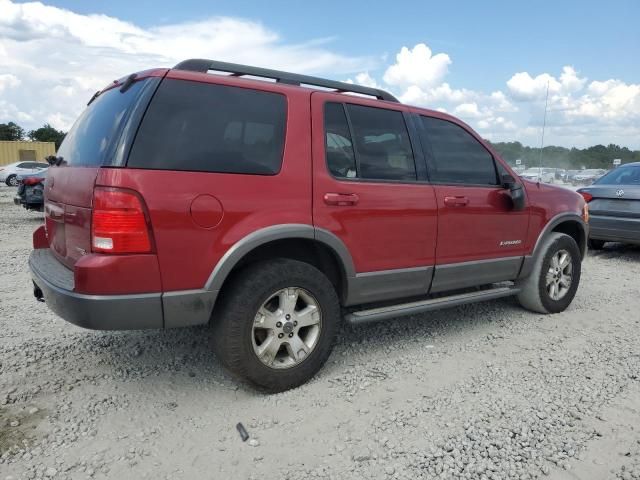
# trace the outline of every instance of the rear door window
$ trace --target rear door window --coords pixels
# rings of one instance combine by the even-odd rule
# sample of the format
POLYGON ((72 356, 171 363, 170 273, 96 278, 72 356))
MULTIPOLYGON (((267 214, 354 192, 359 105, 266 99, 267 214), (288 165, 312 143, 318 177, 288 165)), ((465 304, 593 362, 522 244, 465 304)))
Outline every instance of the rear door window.
POLYGON ((498 185, 495 165, 492 155, 479 141, 463 128, 456 124, 448 121, 432 117, 420 116, 424 127, 422 133, 425 149, 432 151, 428 162, 430 180, 435 183, 483 185, 498 185))
POLYGON ((165 79, 158 89, 143 120, 131 151, 127 165, 136 168, 270 175, 277 174, 281 168, 285 136, 286 116, 286 98, 280 94, 228 86, 171 79, 165 79))
POLYGON ((350 104, 326 103, 325 109, 326 156, 328 168, 335 177, 356 178, 371 180, 415 181, 417 177, 414 156, 403 114, 399 111, 350 104))

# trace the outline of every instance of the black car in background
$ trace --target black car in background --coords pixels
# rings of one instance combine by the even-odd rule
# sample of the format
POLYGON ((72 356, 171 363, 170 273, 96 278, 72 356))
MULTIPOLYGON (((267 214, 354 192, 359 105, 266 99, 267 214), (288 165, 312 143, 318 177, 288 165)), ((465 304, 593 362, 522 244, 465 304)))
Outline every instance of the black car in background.
POLYGON ((590 215, 589 228, 589 246, 593 249, 601 249, 606 241, 610 241, 640 245, 640 162, 624 164, 597 180, 591 185, 578 190, 588 203, 590 215))
POLYGON ((43 211, 44 199, 44 184, 47 174, 47 170, 28 175, 18 176, 18 190, 13 202, 17 205, 21 205, 28 210, 43 211))

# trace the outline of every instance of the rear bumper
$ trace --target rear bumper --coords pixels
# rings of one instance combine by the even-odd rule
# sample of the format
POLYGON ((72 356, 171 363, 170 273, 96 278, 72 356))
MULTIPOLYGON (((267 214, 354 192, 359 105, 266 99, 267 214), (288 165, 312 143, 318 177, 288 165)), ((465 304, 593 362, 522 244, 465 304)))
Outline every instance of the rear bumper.
POLYGON ((29 264, 34 284, 34 295, 44 299, 51 310, 65 320, 81 327, 99 330, 120 330, 158 328, 163 327, 163 318, 161 293, 126 295, 90 295, 80 294, 73 291, 73 272, 57 261, 48 249, 38 249, 31 252, 29 264))
POLYGON ((601 240, 634 243, 640 243, 640 218, 618 217, 595 215, 590 216, 590 238, 601 240))
POLYGON ((58 261, 48 249, 36 249, 30 254, 29 265, 34 285, 34 295, 40 300, 44 300, 52 311, 65 320, 80 327, 97 330, 130 330, 188 326, 208 323, 212 311, 217 292, 205 291, 163 292, 126 295, 90 295, 74 292, 74 273, 58 261))

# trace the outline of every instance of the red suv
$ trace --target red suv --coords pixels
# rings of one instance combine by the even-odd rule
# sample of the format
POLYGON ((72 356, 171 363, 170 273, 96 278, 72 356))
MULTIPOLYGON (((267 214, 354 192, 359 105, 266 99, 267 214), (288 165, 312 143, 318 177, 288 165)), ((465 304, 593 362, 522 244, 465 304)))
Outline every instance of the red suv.
POLYGON ((578 286, 587 237, 587 208, 581 196, 566 189, 518 179, 508 166, 468 125, 444 113, 403 105, 390 94, 377 89, 277 71, 206 60, 186 60, 172 69, 148 70, 120 79, 96 94, 64 140, 49 171, 45 189, 45 225, 35 231, 30 261, 35 295, 65 320, 90 329, 167 328, 211 324, 214 350, 229 370, 263 390, 280 391, 302 384, 318 371, 329 355, 341 320, 356 324, 516 294, 523 307, 542 313, 561 312, 570 304, 578 286))

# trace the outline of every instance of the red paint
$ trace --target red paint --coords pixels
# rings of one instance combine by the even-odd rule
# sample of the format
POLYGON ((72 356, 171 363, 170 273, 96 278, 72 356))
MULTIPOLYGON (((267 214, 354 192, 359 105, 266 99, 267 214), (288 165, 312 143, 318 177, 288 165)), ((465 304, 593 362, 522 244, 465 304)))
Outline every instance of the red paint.
POLYGON ((162 286, 157 256, 152 254, 105 255, 100 254, 89 254, 80 258, 74 266, 75 292, 89 294, 104 294, 111 295, 118 294, 151 293, 162 291, 162 286))
POLYGON ((190 213, 195 224, 203 228, 215 228, 222 220, 224 214, 224 210, 222 205, 218 199, 211 195, 200 195, 192 201, 190 208, 190 213))
POLYGON ((524 241, 526 241, 529 216, 528 208, 519 212, 514 212, 511 207, 511 202, 508 191, 498 187, 452 186, 437 185, 433 189, 438 200, 439 216, 436 257, 437 255, 437 264, 444 264, 501 257, 518 256, 524 253, 524 241), (521 240, 519 245, 500 246, 500 241, 521 240), (446 198, 456 199, 457 204, 452 200, 447 203, 446 198))
POLYGON ((500 157, 464 123, 444 113, 414 108, 400 104, 307 89, 283 84, 188 72, 160 69, 141 73, 145 75, 237 86, 281 93, 287 95, 287 122, 284 157, 281 172, 273 176, 247 175, 120 168, 52 167, 45 185, 47 237, 39 228, 34 234, 34 248, 43 248, 45 240, 59 259, 75 272, 76 290, 85 293, 119 294, 198 289, 203 287, 215 265, 235 243, 259 229, 281 224, 307 224, 326 229, 340 238, 350 251, 357 273, 523 255, 531 252, 540 233, 552 217, 561 212, 582 212, 583 199, 571 191, 524 181, 528 207, 519 213, 512 210, 508 192, 500 187, 483 187, 432 185, 426 182, 407 183, 337 180, 327 170, 324 151, 323 104, 327 100, 342 101, 443 118, 462 126, 484 144, 506 171, 517 177, 500 157), (156 254, 109 255, 90 253, 92 202, 94 186, 126 189, 137 194, 144 202, 156 254), (500 245, 500 241, 522 240, 522 244, 500 245))
POLYGON ((32 237, 33 243, 33 248, 36 249, 49 248, 49 243, 48 241, 46 229, 44 225, 40 225, 34 232, 32 237))
POLYGON ((313 204, 314 224, 333 233, 343 241, 351 253, 357 272, 364 272, 430 265, 434 264, 437 226, 437 206, 432 185, 424 183, 403 184, 399 183, 336 179, 330 175, 325 163, 324 103, 328 101, 349 102, 376 107, 383 106, 392 110, 407 111, 408 107, 401 104, 354 97, 340 94, 315 92, 311 97, 313 134, 313 204), (337 194, 343 198, 350 196, 357 199, 357 203, 350 205, 327 205, 326 196, 337 194))

